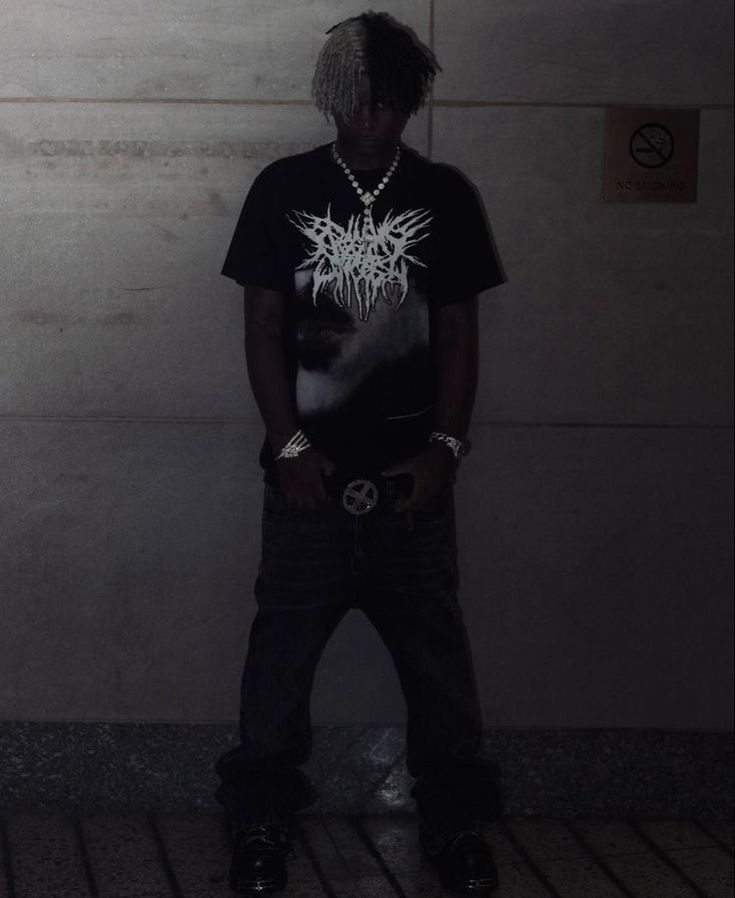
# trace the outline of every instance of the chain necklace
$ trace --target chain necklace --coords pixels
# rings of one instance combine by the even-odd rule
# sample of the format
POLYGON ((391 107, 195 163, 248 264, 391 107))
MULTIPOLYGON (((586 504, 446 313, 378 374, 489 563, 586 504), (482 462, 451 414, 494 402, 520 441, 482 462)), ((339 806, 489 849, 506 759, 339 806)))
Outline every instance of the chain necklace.
POLYGON ((360 186, 355 176, 348 166, 340 156, 337 151, 336 142, 332 144, 331 151, 333 160, 343 169, 350 183, 356 191, 357 195, 365 206, 364 214, 366 218, 371 217, 371 206, 389 182, 397 167, 401 153, 401 147, 398 145, 392 162, 385 175, 376 188, 372 191, 363 190, 360 186))

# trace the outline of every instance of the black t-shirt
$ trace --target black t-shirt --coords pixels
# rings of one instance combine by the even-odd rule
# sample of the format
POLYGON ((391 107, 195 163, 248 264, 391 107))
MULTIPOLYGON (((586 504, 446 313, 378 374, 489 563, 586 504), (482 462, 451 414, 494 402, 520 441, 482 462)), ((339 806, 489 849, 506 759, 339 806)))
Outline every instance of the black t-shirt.
MULTIPOLYGON (((284 340, 289 379, 302 430, 345 473, 370 475, 422 450, 432 429, 435 380, 433 325, 436 307, 462 301, 504 280, 473 188, 454 169, 425 160, 404 147, 396 170, 368 212, 327 146, 273 162, 256 177, 244 205, 221 273, 240 283, 280 291, 286 298, 284 340)), ((362 189, 376 190, 386 170, 354 172, 362 189)), ((275 480, 274 449, 266 443, 260 456, 268 480, 275 480)))

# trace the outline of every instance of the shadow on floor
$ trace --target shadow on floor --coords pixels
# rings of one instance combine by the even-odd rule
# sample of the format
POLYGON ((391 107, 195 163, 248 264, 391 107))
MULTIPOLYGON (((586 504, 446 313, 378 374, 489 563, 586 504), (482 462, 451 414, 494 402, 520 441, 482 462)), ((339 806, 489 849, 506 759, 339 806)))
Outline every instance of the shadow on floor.
MULTIPOLYGON (((215 813, 123 813, 78 817, 45 813, 15 813, 3 819, 0 849, 0 895, 10 898, 65 898, 71 896, 98 896, 102 898, 213 898, 232 895, 227 886, 230 842, 223 816, 215 813)), ((733 828, 731 823, 657 820, 565 820, 528 818, 505 818, 487 829, 502 877, 497 898, 542 898, 549 895, 564 898, 677 898, 681 896, 731 897, 733 893, 733 828)), ((414 818, 407 816, 305 816, 297 821, 286 897, 381 898, 445 896, 419 851, 414 818)))

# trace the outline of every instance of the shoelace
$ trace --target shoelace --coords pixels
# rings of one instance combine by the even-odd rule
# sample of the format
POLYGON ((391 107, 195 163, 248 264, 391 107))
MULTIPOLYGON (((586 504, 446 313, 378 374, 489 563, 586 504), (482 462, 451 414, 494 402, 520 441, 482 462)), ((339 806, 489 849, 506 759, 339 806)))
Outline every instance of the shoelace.
POLYGON ((479 832, 475 830, 463 830, 455 835, 448 847, 450 851, 454 850, 460 841, 468 837, 479 840, 484 843, 485 841, 484 836, 479 832))

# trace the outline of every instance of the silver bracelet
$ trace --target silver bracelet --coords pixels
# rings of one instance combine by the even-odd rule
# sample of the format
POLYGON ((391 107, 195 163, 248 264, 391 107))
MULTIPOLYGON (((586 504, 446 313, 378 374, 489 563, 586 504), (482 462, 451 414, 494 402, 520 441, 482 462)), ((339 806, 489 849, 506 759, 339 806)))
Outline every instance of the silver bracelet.
POLYGON ((440 442, 448 447, 454 456, 458 463, 469 450, 469 443, 466 443, 448 434, 442 432, 434 431, 429 435, 429 443, 436 442, 440 442))
POLYGON ((310 443, 308 439, 300 428, 287 442, 276 456, 276 460, 294 458, 310 447, 310 443))

